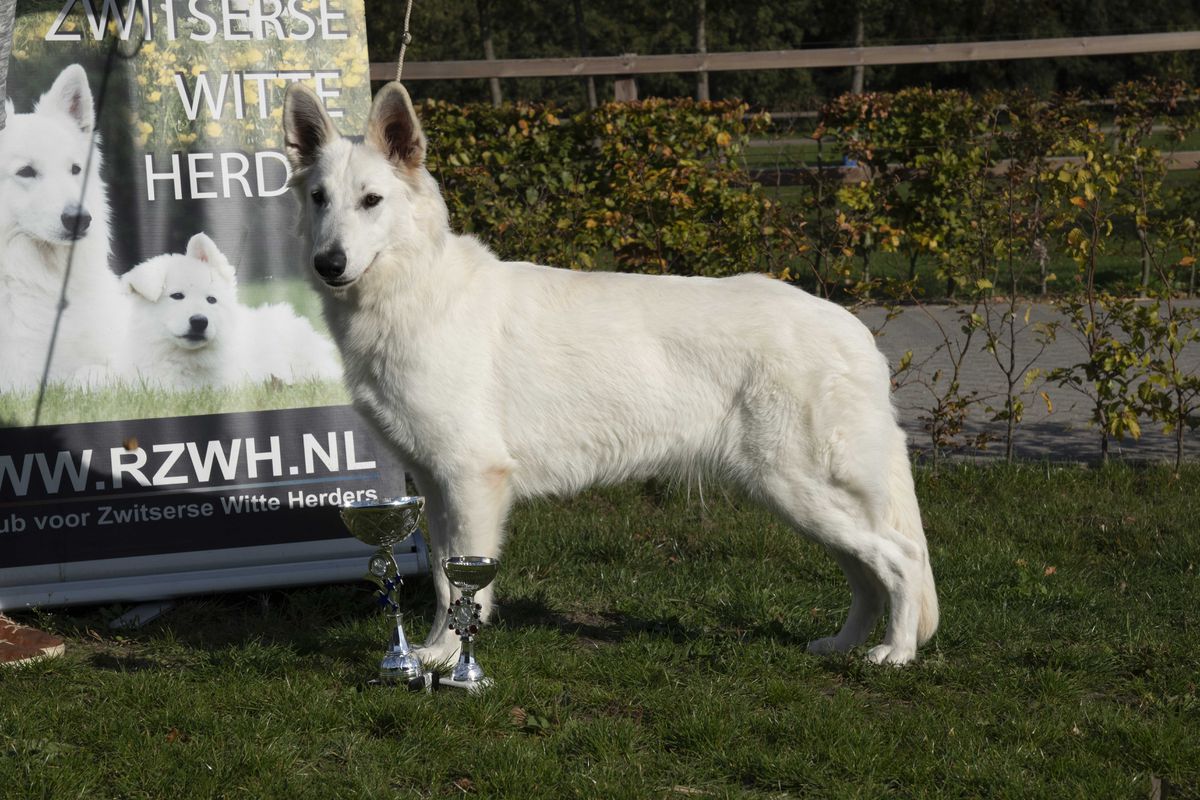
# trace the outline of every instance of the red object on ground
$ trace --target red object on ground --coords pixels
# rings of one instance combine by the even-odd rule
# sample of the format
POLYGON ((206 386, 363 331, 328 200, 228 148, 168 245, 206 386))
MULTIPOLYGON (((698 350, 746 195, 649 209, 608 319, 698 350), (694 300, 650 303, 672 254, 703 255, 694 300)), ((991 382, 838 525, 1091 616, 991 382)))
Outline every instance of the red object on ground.
POLYGON ((20 625, 0 614, 0 667, 25 663, 38 659, 61 655, 65 649, 64 640, 60 638, 29 627, 20 625))

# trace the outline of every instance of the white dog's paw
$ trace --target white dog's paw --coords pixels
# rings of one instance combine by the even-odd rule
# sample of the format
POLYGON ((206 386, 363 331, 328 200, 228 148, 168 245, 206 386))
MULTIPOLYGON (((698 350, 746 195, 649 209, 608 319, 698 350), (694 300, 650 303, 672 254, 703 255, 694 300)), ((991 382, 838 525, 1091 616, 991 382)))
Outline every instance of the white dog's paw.
POLYGON ((427 644, 419 647, 413 648, 412 653, 427 667, 452 665, 458 659, 459 645, 456 640, 447 640, 440 642, 427 644))
POLYGON ((824 654, 841 653, 849 651, 853 646, 840 641, 837 636, 832 636, 810 641, 807 645, 807 652, 811 654, 824 655, 824 654))
POLYGON ((873 663, 900 666, 910 663, 915 657, 915 651, 886 644, 881 644, 870 649, 867 654, 867 659, 873 663))

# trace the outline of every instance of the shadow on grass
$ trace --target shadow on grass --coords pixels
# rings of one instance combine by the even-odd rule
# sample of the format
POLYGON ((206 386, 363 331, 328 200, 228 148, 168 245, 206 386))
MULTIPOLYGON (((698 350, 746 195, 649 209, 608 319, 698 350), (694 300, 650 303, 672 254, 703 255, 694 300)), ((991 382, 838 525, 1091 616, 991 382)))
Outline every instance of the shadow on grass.
POLYGON ((781 620, 768 620, 760 624, 745 626, 732 622, 716 628, 688 625, 676 615, 646 618, 614 612, 561 612, 550 607, 541 596, 505 599, 498 616, 510 628, 535 627, 554 630, 568 636, 578 637, 585 644, 617 644, 643 636, 668 640, 676 644, 685 644, 702 639, 727 638, 742 643, 769 638, 784 646, 803 646, 808 642, 788 631, 781 620))

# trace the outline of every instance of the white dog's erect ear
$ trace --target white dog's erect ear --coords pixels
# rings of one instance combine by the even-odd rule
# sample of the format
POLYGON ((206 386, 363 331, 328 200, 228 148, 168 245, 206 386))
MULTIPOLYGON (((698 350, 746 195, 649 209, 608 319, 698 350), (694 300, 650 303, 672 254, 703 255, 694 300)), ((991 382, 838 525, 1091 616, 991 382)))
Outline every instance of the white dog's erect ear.
POLYGON ((136 266, 121 276, 121 281, 131 292, 139 295, 151 302, 156 302, 161 295, 165 285, 166 271, 165 263, 162 258, 156 258, 136 266))
POLYGON ((207 234, 201 232, 194 235, 189 241, 186 252, 187 256, 205 263, 222 278, 231 283, 235 282, 236 277, 234 268, 215 243, 207 234))
POLYGON ((408 93, 400 83, 393 81, 384 86, 374 98, 366 134, 366 141, 382 153, 395 165, 417 169, 424 163, 427 145, 425 137, 408 93))
POLYGON ((311 88, 301 83, 291 83, 286 94, 283 114, 287 155, 295 172, 302 170, 315 163, 323 146, 340 137, 321 100, 311 88))
POLYGON ((49 110, 65 113, 76 123, 82 132, 90 134, 95 127, 94 104, 86 72, 79 64, 73 64, 63 70, 47 92, 41 97, 36 106, 37 111, 49 110))

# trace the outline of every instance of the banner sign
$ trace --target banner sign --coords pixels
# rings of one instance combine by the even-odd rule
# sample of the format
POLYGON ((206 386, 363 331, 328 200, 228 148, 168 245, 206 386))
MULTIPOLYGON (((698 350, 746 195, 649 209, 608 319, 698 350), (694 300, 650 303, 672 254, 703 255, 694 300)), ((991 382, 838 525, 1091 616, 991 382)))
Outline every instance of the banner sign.
MULTIPOLYGON (((404 494, 404 470, 348 404, 336 350, 320 317, 318 298, 308 279, 282 139, 282 102, 289 82, 307 81, 348 131, 363 129, 370 102, 363 0, 19 0, 8 79, 7 125, 0 133, 0 607, 147 599, 224 588, 252 588, 362 577, 370 548, 347 536, 334 508, 346 501, 404 494)), ((424 568, 423 554, 413 552, 401 563, 414 570, 424 568)))

